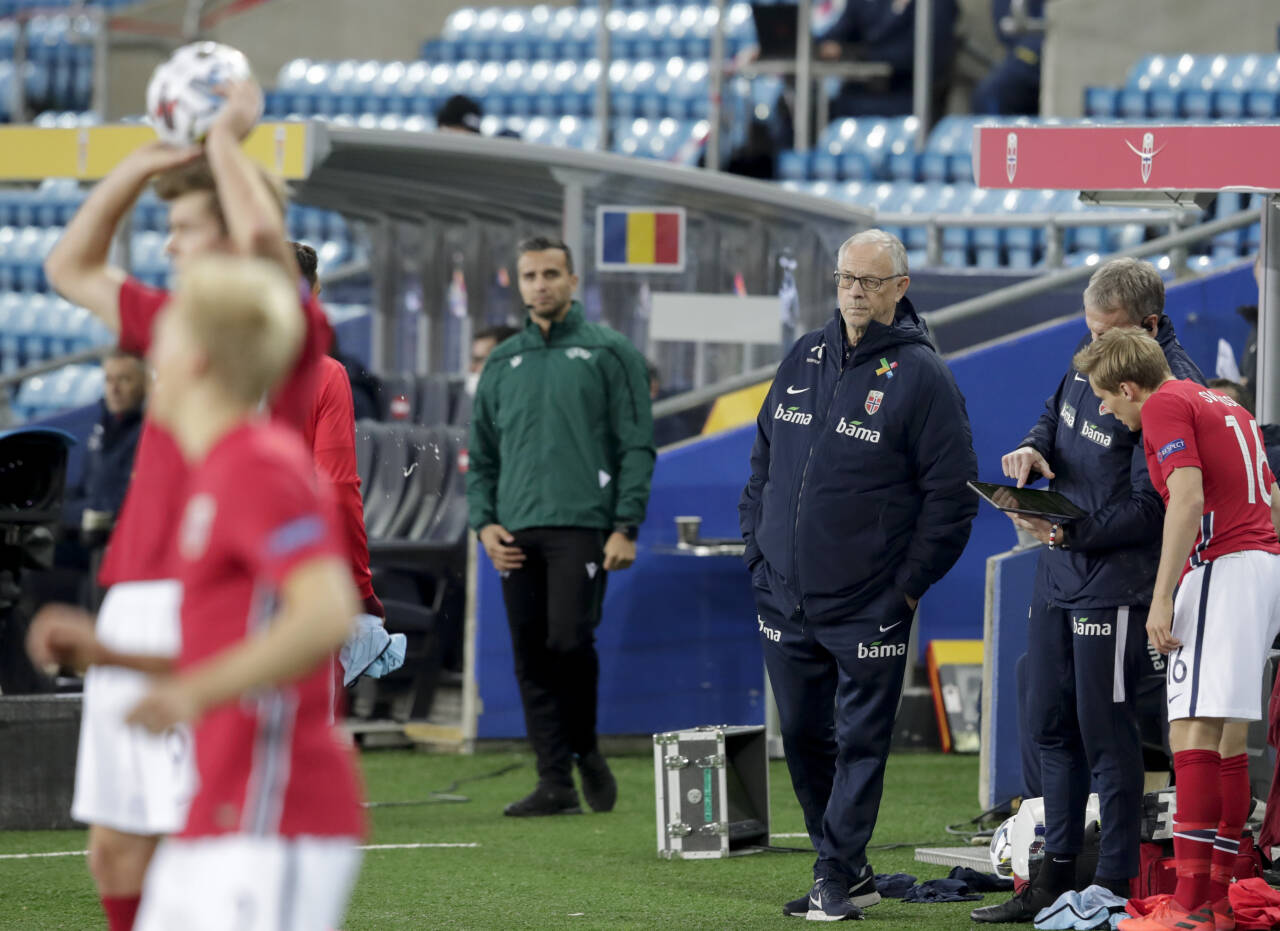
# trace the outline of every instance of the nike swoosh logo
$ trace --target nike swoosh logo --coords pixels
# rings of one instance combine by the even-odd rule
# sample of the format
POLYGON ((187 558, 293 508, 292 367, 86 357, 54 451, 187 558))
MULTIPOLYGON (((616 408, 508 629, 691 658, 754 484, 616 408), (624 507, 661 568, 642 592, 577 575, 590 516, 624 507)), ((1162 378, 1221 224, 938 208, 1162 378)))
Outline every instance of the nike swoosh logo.
POLYGON ((1175 695, 1168 698, 1168 703, 1172 703, 1179 698, 1182 693, 1179 693, 1175 695))
POLYGON ((880 626, 879 629, 880 633, 886 632, 898 626, 903 622, 899 621, 886 627, 887 626, 880 626))
POLYGON ((786 393, 790 395, 794 395, 804 393, 812 389, 809 387, 797 389, 792 386, 788 386, 786 393))
POLYGON ((1082 377, 1078 374, 1074 374, 1074 380, 1076 381, 1083 382, 1087 382, 1087 379, 1082 377))

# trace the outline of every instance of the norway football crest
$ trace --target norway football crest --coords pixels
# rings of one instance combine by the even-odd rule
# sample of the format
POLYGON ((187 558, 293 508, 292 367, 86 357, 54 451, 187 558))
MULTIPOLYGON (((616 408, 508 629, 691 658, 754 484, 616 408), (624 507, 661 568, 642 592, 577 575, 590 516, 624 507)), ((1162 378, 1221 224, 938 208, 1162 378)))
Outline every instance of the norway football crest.
POLYGON ((216 500, 208 494, 199 494, 190 499, 184 514, 179 537, 179 547, 182 557, 187 560, 194 560, 202 556, 207 546, 213 521, 216 513, 216 500))
POLYGON ((1018 141, 1016 133, 1012 132, 1007 134, 1006 149, 1006 166, 1007 178, 1010 183, 1013 182, 1017 169, 1017 151, 1018 141))
POLYGON ((870 390, 867 396, 864 405, 866 412, 870 415, 875 414, 879 409, 883 401, 884 395, 884 391, 874 390, 870 390))
POLYGON ((1162 145, 1158 150, 1154 146, 1154 133, 1143 133, 1141 150, 1137 148, 1126 140, 1126 144, 1132 152, 1140 157, 1141 176, 1144 184, 1148 182, 1152 169, 1154 157, 1166 146, 1162 145))

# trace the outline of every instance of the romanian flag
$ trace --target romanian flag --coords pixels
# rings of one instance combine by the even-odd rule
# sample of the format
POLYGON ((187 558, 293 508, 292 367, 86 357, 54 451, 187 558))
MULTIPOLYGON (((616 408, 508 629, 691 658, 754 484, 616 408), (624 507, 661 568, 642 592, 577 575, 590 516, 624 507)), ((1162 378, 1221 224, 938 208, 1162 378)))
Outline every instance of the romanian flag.
POLYGON ((684 246, 685 222, 684 210, 676 208, 599 207, 597 233, 599 238, 598 267, 605 269, 626 270, 681 271, 684 267, 684 246))

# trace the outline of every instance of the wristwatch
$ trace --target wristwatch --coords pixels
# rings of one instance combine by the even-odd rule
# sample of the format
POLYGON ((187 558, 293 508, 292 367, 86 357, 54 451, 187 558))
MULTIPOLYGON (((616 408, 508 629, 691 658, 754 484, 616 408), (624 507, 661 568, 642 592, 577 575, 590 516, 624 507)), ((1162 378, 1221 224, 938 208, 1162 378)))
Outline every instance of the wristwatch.
POLYGON ((638 535, 638 526, 629 524, 614 524, 613 532, 623 534, 628 540, 635 541, 638 535))

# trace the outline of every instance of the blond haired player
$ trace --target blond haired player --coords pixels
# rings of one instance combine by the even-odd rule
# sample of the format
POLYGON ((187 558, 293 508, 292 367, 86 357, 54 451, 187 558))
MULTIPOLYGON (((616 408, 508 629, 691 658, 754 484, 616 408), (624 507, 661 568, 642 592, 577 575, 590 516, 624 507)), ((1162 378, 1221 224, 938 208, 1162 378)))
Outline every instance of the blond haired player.
POLYGON ((1169 657, 1167 677, 1168 712, 1177 788, 1174 843, 1178 879, 1175 892, 1144 917, 1120 921, 1122 931, 1161 931, 1172 928, 1229 931, 1236 925, 1228 897, 1242 831, 1251 802, 1246 750, 1247 722, 1261 718, 1260 682, 1267 651, 1280 629, 1280 495, 1254 417, 1233 399, 1193 382, 1173 378, 1160 345, 1137 329, 1112 329, 1075 355, 1074 368, 1088 377, 1094 392, 1130 430, 1141 431, 1151 479, 1166 503, 1161 554, 1146 627, 1152 646, 1169 657))
MULTIPOLYGON (((190 264, 167 313, 158 322, 150 357, 156 376, 150 415, 171 433, 189 467, 174 568, 181 595, 182 644, 174 675, 157 679, 127 719, 158 735, 178 724, 194 724, 197 785, 184 830, 162 844, 147 876, 138 929, 322 931, 338 923, 358 867, 357 839, 365 832, 350 744, 331 724, 331 656, 346 637, 359 602, 335 524, 333 502, 323 497, 307 449, 298 434, 257 415, 258 403, 285 377, 304 338, 294 285, 277 266, 258 260, 209 257, 190 264)), ((57 658, 37 651, 38 661, 57 658)))

